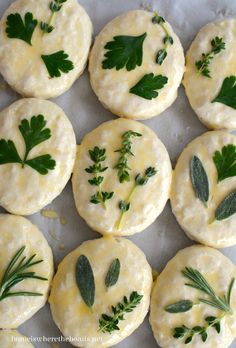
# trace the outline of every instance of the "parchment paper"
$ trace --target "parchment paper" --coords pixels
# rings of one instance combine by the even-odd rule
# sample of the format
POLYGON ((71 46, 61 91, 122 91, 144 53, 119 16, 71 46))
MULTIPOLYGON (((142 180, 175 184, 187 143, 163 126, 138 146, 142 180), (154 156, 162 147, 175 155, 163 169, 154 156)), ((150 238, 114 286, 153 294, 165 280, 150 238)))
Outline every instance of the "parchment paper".
MULTIPOLYGON (((154 9, 159 11, 172 26, 186 50, 201 27, 211 21, 220 20, 224 18, 236 17, 236 0, 156 0, 152 2, 154 9)), ((54 210, 68 222, 63 226, 58 219, 48 219, 38 213, 28 218, 42 230, 53 250, 56 264, 66 255, 83 241, 94 238, 99 237, 98 233, 92 232, 76 211, 71 189, 70 182, 61 195, 51 204, 46 208, 54 210)), ((166 146, 174 167, 176 160, 186 144, 199 135, 206 131, 191 108, 181 86, 176 102, 167 110, 159 116, 144 123, 153 129, 166 146)), ((180 249, 193 244, 186 236, 177 223, 168 203, 164 211, 158 219, 145 231, 130 238, 134 242, 144 251, 152 267, 160 271, 164 268, 166 264, 176 253, 180 249)), ((75 131, 78 143, 82 141, 83 136, 101 123, 115 117, 100 104, 90 86, 87 70, 68 92, 53 101, 62 107, 71 121, 75 131)), ((141 0, 80 0, 80 4, 86 9, 93 23, 95 35, 112 19, 123 12, 141 7, 141 0)), ((28 336, 38 336, 55 337, 61 335, 53 322, 48 304, 32 318, 19 328, 20 332, 28 336)), ((134 334, 116 346, 116 348, 153 348, 158 347, 153 337, 149 323, 147 319, 134 334)), ((0 79, 0 110, 21 97, 9 88, 5 89, 0 79)), ((236 246, 221 251, 236 263, 236 246)), ((0 13, 1 17, 7 7, 11 4, 12 0, 0 0, 0 13)), ((36 348, 52 348, 52 343, 33 343, 36 348)), ((59 344, 59 348, 68 348, 73 346, 67 343, 59 344)), ((230 348, 236 348, 236 340, 230 348)))

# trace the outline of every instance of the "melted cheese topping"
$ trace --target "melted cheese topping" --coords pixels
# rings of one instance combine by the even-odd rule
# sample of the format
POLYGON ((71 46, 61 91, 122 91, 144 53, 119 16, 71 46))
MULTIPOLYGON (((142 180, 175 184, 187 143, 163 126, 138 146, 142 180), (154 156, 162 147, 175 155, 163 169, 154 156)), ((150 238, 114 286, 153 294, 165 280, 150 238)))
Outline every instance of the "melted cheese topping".
POLYGON ((187 60, 186 71, 183 83, 185 87, 188 98, 192 107, 200 119, 208 128, 219 129, 225 128, 230 129, 236 129, 236 110, 224 104, 217 102, 212 103, 212 101, 219 93, 223 82, 225 78, 235 74, 236 68, 236 47, 235 43, 236 27, 236 19, 229 19, 224 21, 208 24, 202 28, 196 37, 187 53, 186 60, 187 60), (211 78, 205 77, 198 73, 198 71, 195 66, 195 62, 202 59, 202 53, 208 53, 212 50, 211 40, 217 36, 222 38, 226 45, 226 49, 215 55, 209 66, 211 78))
POLYGON ((118 116, 135 119, 146 119, 158 115, 171 105, 177 97, 177 90, 180 84, 184 70, 184 56, 182 47, 180 41, 167 22, 165 24, 174 41, 173 45, 168 45, 168 54, 162 65, 158 65, 155 61, 157 52, 164 47, 163 40, 166 35, 160 25, 152 23, 153 14, 143 10, 136 10, 123 14, 109 22, 97 37, 91 52, 89 64, 90 78, 93 90, 97 95, 102 104, 118 116), (107 50, 103 49, 107 42, 112 41, 114 36, 124 35, 137 36, 141 35, 146 32, 147 36, 143 44, 143 62, 141 66, 129 72, 124 68, 118 71, 115 68, 103 70, 102 66, 102 61, 107 50), (145 99, 133 94, 129 93, 130 88, 134 86, 144 75, 149 73, 160 74, 168 77, 168 84, 158 91, 159 96, 151 100, 145 99))
POLYGON ((24 215, 33 214, 51 202, 54 198, 60 194, 70 177, 74 163, 76 152, 76 142, 74 133, 71 125, 68 119, 62 110, 57 105, 52 102, 34 99, 23 99, 14 103, 0 113, 0 139, 11 140, 13 141, 21 158, 24 158, 25 150, 25 144, 18 127, 22 120, 26 119, 30 120, 32 116, 42 114, 47 121, 46 128, 51 129, 51 138, 38 145, 31 150, 29 154, 29 159, 49 153, 56 162, 56 166, 54 170, 49 170, 48 174, 42 175, 27 165, 23 168, 18 164, 13 163, 0 165, 0 175, 1 179, 0 186, 0 205, 13 214, 24 215))
POLYGON ((43 260, 43 262, 30 268, 30 271, 36 272, 37 275, 47 278, 49 281, 44 281, 32 279, 25 280, 16 285, 12 289, 12 291, 28 291, 41 293, 43 295, 39 297, 30 297, 26 296, 14 297, 10 297, 0 301, 0 328, 16 328, 34 315, 39 309, 45 305, 47 299, 49 288, 53 273, 53 259, 52 252, 45 238, 35 225, 34 225, 28 220, 22 217, 5 214, 0 214, 0 279, 2 279, 4 273, 9 263, 20 248, 26 245, 26 248, 21 257, 26 256, 27 259, 33 255, 36 254, 35 260, 43 260))
POLYGON ((131 334, 143 321, 147 313, 149 306, 149 301, 152 284, 152 273, 150 268, 142 251, 135 246, 132 242, 125 239, 115 239, 110 237, 85 242, 65 258, 59 266, 58 271, 53 281, 51 293, 49 300, 54 321, 65 336, 70 336, 79 340, 73 341, 73 345, 80 347, 108 347, 118 343, 131 334), (99 320, 102 313, 111 314, 111 306, 116 304, 122 301, 124 296, 129 296, 133 291, 137 291, 143 297, 140 304, 131 312, 124 315, 125 320, 119 322, 120 330, 110 333, 112 334, 99 332, 99 320), (82 254, 86 255, 90 262, 93 270, 96 287, 95 301, 92 312, 83 301, 76 283, 75 274, 75 269, 78 258, 82 254), (121 264, 120 275, 117 283, 107 290, 105 286, 105 278, 110 265, 115 258, 119 258, 121 264))
POLYGON ((84 218, 91 228, 103 234, 126 235, 130 235, 143 230, 151 224, 163 210, 169 195, 172 173, 171 165, 168 154, 164 146, 153 131, 146 126, 138 122, 122 119, 118 119, 103 124, 85 136, 81 144, 78 148, 73 177, 73 189, 76 206, 80 215, 84 218), (86 173, 85 169, 93 164, 88 153, 89 149, 93 149, 96 146, 106 149, 106 160, 102 163, 108 168, 105 172, 100 174, 105 177, 102 186, 102 191, 114 192, 114 196, 110 200, 106 201, 107 209, 104 209, 101 204, 96 204, 90 203, 90 197, 97 192, 97 187, 89 184, 88 180, 93 178, 93 174, 86 173), (120 149, 122 145, 122 134, 130 129, 143 135, 140 137, 132 138, 132 151, 135 156, 129 156, 127 165, 131 168, 130 173, 131 181, 124 183, 120 183, 117 175, 118 171, 114 168, 120 156, 115 150, 120 149), (146 185, 138 187, 132 196, 130 210, 126 212, 122 222, 121 229, 118 229, 116 224, 120 216, 119 202, 127 199, 134 184, 135 178, 138 173, 144 174, 145 170, 150 166, 155 167, 158 171, 156 175, 150 178, 146 185))
POLYGON ((236 188, 236 177, 229 178, 217 183, 217 171, 212 157, 217 150, 221 151, 222 147, 229 144, 236 144, 236 136, 224 131, 216 131, 212 132, 208 132, 197 138, 188 145, 182 153, 175 168, 171 196, 171 201, 172 209, 179 223, 190 238, 196 240, 200 243, 219 248, 234 245, 236 242, 235 225, 236 221, 236 213, 227 219, 213 222, 216 209, 226 196, 236 188), (193 155, 197 155, 202 162, 208 177, 210 195, 207 207, 198 199, 197 199, 192 186, 190 175, 190 161, 193 155))
POLYGON ((27 337, 26 337, 22 335, 18 332, 14 330, 0 330, 0 346, 3 348, 33 348, 33 345, 29 342, 27 341, 27 337))
POLYGON ((54 25, 55 29, 50 34, 44 34, 40 28, 40 21, 48 22, 51 14, 49 7, 51 0, 16 0, 7 10, 4 14, 0 23, 0 71, 4 78, 12 88, 22 95, 27 97, 48 98, 55 97, 63 93, 70 88, 76 79, 80 76, 84 69, 87 60, 92 37, 92 25, 90 20, 84 9, 77 3, 77 0, 68 0, 64 3, 62 8, 56 15, 56 19, 54 25), (12 39, 8 38, 5 32, 6 28, 6 20, 8 15, 14 13, 19 13, 23 18, 27 12, 31 12, 38 21, 38 24, 32 36, 32 46, 19 39, 12 39), (74 69, 68 73, 62 73, 61 77, 57 78, 50 78, 45 65, 41 58, 41 55, 49 55, 62 50, 64 50, 74 64, 74 69))
MULTIPOLYGON (((180 272, 186 267, 197 268, 221 297, 225 292, 226 294, 232 278, 236 276, 236 269, 230 260, 218 251, 211 248, 198 245, 181 250, 167 265, 162 273, 157 279, 152 293, 151 304, 150 322, 157 342, 162 348, 186 348, 184 340, 173 338, 174 328, 184 325, 188 327, 203 326, 207 323, 203 320, 208 316, 218 316, 223 313, 212 307, 202 303, 193 307, 190 311, 184 313, 172 314, 165 311, 164 308, 169 305, 183 299, 188 299, 197 302, 199 298, 209 298, 208 296, 192 288, 185 286, 186 279, 180 272)), ((208 329, 208 340, 203 344, 200 335, 194 336, 193 341, 186 346, 193 348, 197 348, 201 347, 208 348, 228 348, 236 335, 236 286, 233 287, 231 299, 231 304, 234 314, 225 316, 221 321, 221 331, 219 335, 215 329, 208 329)))

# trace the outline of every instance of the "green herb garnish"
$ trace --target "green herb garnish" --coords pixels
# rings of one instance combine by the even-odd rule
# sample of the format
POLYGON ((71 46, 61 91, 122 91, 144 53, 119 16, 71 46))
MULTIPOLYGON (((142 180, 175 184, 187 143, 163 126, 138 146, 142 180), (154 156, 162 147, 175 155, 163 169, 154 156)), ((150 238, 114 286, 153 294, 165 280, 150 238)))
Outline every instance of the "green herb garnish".
POLYGON ((114 331, 120 330, 119 325, 118 327, 119 322, 125 320, 124 315, 133 311, 140 303, 143 297, 144 296, 139 294, 135 291, 133 291, 130 296, 129 299, 125 296, 122 303, 121 302, 116 305, 117 306, 112 306, 112 311, 113 315, 111 316, 110 316, 106 314, 102 314, 100 319, 99 322, 99 331, 101 331, 104 333, 111 333, 114 331))
POLYGON ((145 171, 144 177, 140 175, 142 174, 138 174, 135 179, 135 182, 130 192, 126 201, 123 200, 119 202, 119 208, 121 211, 120 217, 116 223, 116 226, 118 230, 120 230, 123 219, 126 212, 129 211, 131 204, 131 200, 134 193, 139 186, 143 186, 146 185, 149 179, 157 174, 157 170, 153 167, 148 167, 145 171))
POLYGON ((152 73, 150 73, 145 75, 140 79, 136 85, 131 88, 129 92, 145 99, 151 100, 152 99, 158 97, 159 93, 156 91, 162 89, 168 81, 168 77, 161 75, 155 75, 152 73))
POLYGON ((36 253, 27 259, 25 256, 20 259, 21 256, 27 247, 24 246, 18 250, 18 251, 14 256, 8 265, 6 270, 4 273, 0 283, 0 302, 7 298, 11 297, 20 296, 43 296, 43 294, 35 292, 21 291, 11 291, 14 286, 18 284, 27 279, 34 279, 39 280, 46 281, 49 279, 42 277, 38 276, 34 271, 29 272, 28 269, 35 265, 39 264, 43 262, 43 260, 39 260, 35 261, 36 253))
POLYGON ((143 135, 139 133, 131 130, 130 130, 123 133, 122 138, 122 147, 114 152, 119 152, 121 155, 117 163, 114 168, 119 170, 118 171, 118 176, 120 183, 129 182, 130 180, 130 176, 129 171, 130 169, 128 165, 128 157, 131 156, 135 156, 132 152, 132 144, 131 139, 135 137, 140 137, 143 135))
POLYGON ((163 40, 164 46, 164 48, 159 50, 156 56, 156 63, 160 65, 162 65, 163 62, 167 56, 167 51, 168 45, 173 45, 174 41, 172 37, 170 36, 169 32, 166 27, 164 18, 160 16, 159 16, 157 12, 155 12, 155 14, 153 18, 152 17, 152 22, 155 24, 159 24, 162 28, 165 34, 165 36, 163 40))
POLYGON ((62 72, 63 73, 70 73, 68 72, 74 69, 74 65, 72 61, 66 58, 70 57, 62 50, 49 55, 41 55, 41 57, 46 67, 51 78, 56 77, 60 77, 62 72))
POLYGON ((190 165, 190 176, 192 184, 196 197, 200 199, 204 204, 205 205, 207 204, 209 197, 209 184, 207 175, 202 163, 200 159, 199 159, 196 155, 191 158, 190 165))
POLYGON ((85 255, 81 255, 78 259, 76 264, 76 268, 75 272, 76 280, 77 285, 80 291, 81 296, 86 305, 92 310, 92 307, 94 303, 95 297, 95 282, 92 268, 90 263, 88 259, 85 255))
POLYGON ((217 208, 215 212, 215 219, 219 221, 226 219, 230 217, 234 214, 236 213, 236 190, 234 190, 234 191, 227 195, 220 204, 217 208))
POLYGON ((67 0, 54 0, 50 3, 49 7, 51 11, 51 15, 48 23, 46 22, 41 22, 40 24, 41 30, 45 33, 49 33, 53 31, 54 30, 54 26, 53 25, 55 21, 56 13, 60 11, 63 5, 67 0))
POLYGON ((215 328, 218 333, 220 332, 220 320, 226 315, 230 315, 234 313, 230 305, 231 299, 231 295, 233 287, 235 282, 235 278, 232 279, 229 285, 227 293, 222 296, 218 296, 215 291, 201 273, 196 269, 190 267, 186 267, 182 272, 183 276, 189 280, 189 283, 184 284, 187 286, 195 289, 207 295, 210 298, 200 298, 195 302, 188 300, 183 300, 172 304, 165 307, 165 310, 170 313, 181 313, 186 312, 192 309, 193 307, 202 303, 206 304, 223 312, 223 314, 218 317, 209 316, 205 318, 207 324, 204 326, 196 326, 192 328, 189 328, 184 325, 175 328, 173 337, 179 339, 185 339, 185 344, 190 343, 195 335, 197 334, 201 335, 202 341, 205 342, 208 337, 207 330, 212 327, 215 328))
POLYGON ((91 179, 87 181, 93 186, 97 186, 98 190, 95 194, 91 196, 90 202, 94 204, 102 204, 103 207, 106 208, 106 206, 105 202, 113 197, 114 193, 115 192, 103 192, 101 189, 101 185, 104 179, 103 175, 102 177, 97 174, 105 172, 108 168, 109 167, 104 167, 102 166, 102 162, 104 162, 106 158, 106 149, 100 149, 99 147, 95 146, 93 150, 89 150, 89 154, 90 158, 94 163, 93 165, 88 167, 89 168, 85 168, 85 171, 90 174, 94 174, 95 176, 91 179))
POLYGON ((236 76, 229 76, 231 77, 226 77, 224 80, 220 91, 216 98, 213 101, 212 99, 212 103, 214 102, 218 102, 226 105, 234 109, 236 109, 236 76))
POLYGON ((217 151, 214 153, 213 160, 215 164, 217 170, 218 176, 218 182, 219 182, 227 178, 236 176, 236 146, 232 144, 231 144, 224 146, 221 151, 217 151))
POLYGON ((102 63, 103 69, 109 69, 116 68, 117 71, 125 67, 128 72, 136 68, 136 66, 141 66, 143 57, 143 43, 148 33, 144 33, 139 36, 115 36, 112 41, 108 42, 104 47, 107 51, 104 55, 106 59, 102 63))
POLYGON ((210 73, 209 66, 211 62, 215 55, 219 54, 221 51, 225 49, 225 42, 223 42, 223 38, 215 37, 215 38, 211 40, 211 45, 212 47, 211 52, 204 54, 206 53, 202 53, 202 59, 198 61, 195 62, 195 65, 199 73, 200 74, 206 77, 211 78, 210 73))
POLYGON ((25 143, 25 154, 23 159, 21 159, 13 141, 1 139, 0 142, 0 165, 11 163, 20 163, 23 169, 26 164, 44 176, 47 174, 49 170, 53 170, 56 164, 55 160, 49 154, 43 155, 30 159, 27 158, 31 150, 39 144, 47 140, 51 137, 51 132, 49 128, 45 128, 46 122, 43 115, 38 115, 31 118, 30 122, 26 119, 22 120, 19 128, 25 143))
POLYGON ((114 260, 113 261, 110 266, 105 279, 105 284, 107 288, 108 288, 115 285, 117 282, 119 277, 120 271, 120 261, 118 258, 114 260))
POLYGON ((6 33, 9 38, 15 39, 19 39, 24 41, 30 45, 32 45, 31 40, 32 40, 32 36, 36 27, 38 22, 37 20, 33 18, 33 14, 29 12, 28 11, 25 15, 24 20, 22 18, 19 13, 12 14, 8 15, 6 23, 6 33))

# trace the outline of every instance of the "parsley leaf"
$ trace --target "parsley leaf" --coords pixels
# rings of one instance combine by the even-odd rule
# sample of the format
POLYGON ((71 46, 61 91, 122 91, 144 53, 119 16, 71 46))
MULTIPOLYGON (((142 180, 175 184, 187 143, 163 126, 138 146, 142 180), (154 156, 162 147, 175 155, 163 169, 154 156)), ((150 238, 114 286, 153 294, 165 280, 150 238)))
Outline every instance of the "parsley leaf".
POLYGON ((28 159, 29 152, 36 146, 41 143, 45 141, 51 137, 51 132, 49 128, 43 128, 47 125, 43 115, 38 115, 31 118, 30 122, 26 119, 22 120, 19 128, 25 143, 25 154, 23 159, 21 159, 15 146, 14 142, 11 140, 7 141, 3 139, 0 140, 0 165, 11 163, 20 163, 23 169, 26 164, 40 173, 40 174, 44 175, 48 173, 48 171, 54 169, 56 164, 55 160, 48 154, 44 155, 41 155, 31 159, 28 159))
POLYGON ((196 61, 195 64, 196 68, 198 69, 199 73, 206 77, 211 78, 210 73, 209 66, 211 61, 214 57, 216 55, 225 49, 225 42, 223 42, 223 38, 215 37, 215 38, 211 40, 211 44, 212 48, 211 52, 204 54, 206 53, 202 53, 202 60, 196 61))
POLYGON ((38 22, 36 19, 33 19, 33 14, 29 12, 25 13, 24 22, 19 13, 12 14, 8 15, 6 25, 6 33, 9 38, 14 38, 22 40, 32 46, 31 41, 33 33, 38 22))
POLYGON ((236 146, 232 144, 223 147, 221 151, 217 151, 214 153, 213 160, 215 164, 218 174, 218 182, 230 177, 236 176, 236 146))
POLYGON ((236 76, 229 76, 231 77, 226 77, 224 80, 220 91, 216 98, 213 101, 212 99, 212 103, 214 102, 218 102, 226 105, 233 108, 234 109, 236 109, 236 76))
POLYGON ((160 75, 156 75, 156 76, 152 73, 150 73, 145 75, 141 78, 137 84, 130 89, 130 93, 134 94, 143 98, 150 100, 154 98, 158 97, 159 93, 156 90, 162 89, 167 82, 168 82, 168 78, 166 76, 160 75))
POLYGON ((116 68, 116 71, 126 67, 127 71, 133 70, 137 66, 141 66, 143 57, 143 43, 147 35, 147 32, 139 36, 115 36, 112 41, 107 43, 104 48, 108 50, 105 54, 106 59, 102 63, 103 69, 109 69, 116 68))
POLYGON ((46 67, 51 78, 56 77, 60 77, 62 72, 63 73, 67 73, 75 68, 73 62, 66 58, 70 57, 62 50, 49 55, 42 55, 41 57, 46 67))

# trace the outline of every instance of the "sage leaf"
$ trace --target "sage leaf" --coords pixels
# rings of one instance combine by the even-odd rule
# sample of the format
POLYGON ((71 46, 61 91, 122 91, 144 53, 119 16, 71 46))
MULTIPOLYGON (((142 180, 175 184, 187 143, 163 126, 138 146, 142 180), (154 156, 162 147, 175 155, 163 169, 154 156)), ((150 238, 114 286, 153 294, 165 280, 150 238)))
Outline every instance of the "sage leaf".
POLYGON ((202 163, 200 159, 199 159, 196 155, 191 158, 190 167, 190 175, 192 184, 196 197, 198 198, 206 205, 207 202, 209 198, 209 184, 207 175, 202 163))
POLYGON ((165 307, 165 311, 169 312, 170 313, 181 313, 186 312, 190 310, 191 310, 194 305, 194 303, 190 300, 182 300, 172 304, 165 307))
POLYGON ((107 274, 105 280, 105 284, 107 288, 108 288, 116 284, 118 280, 120 272, 120 262, 118 258, 114 260, 113 261, 110 266, 107 274))
POLYGON ((78 287, 80 291, 81 296, 86 305, 90 308, 93 306, 95 298, 95 284, 93 272, 92 268, 88 259, 85 255, 81 255, 78 259, 76 265, 76 282, 78 287))
POLYGON ((227 195, 217 208, 215 214, 215 219, 218 220, 223 220, 231 216, 236 213, 236 190, 235 190, 228 195, 227 195))

